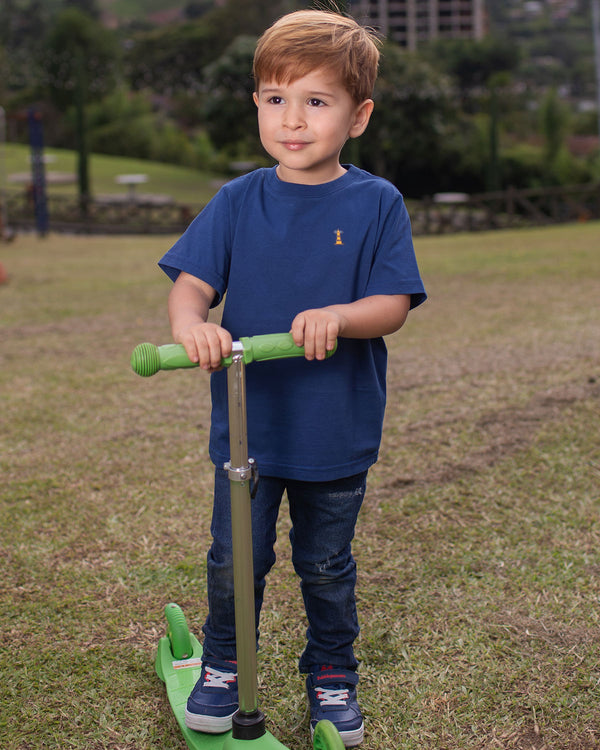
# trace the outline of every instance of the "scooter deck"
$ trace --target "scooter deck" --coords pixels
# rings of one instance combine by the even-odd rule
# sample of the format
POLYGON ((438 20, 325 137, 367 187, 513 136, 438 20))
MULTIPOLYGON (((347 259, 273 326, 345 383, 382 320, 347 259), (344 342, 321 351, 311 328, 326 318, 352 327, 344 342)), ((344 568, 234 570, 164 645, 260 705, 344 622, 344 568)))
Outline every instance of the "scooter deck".
POLYGON ((190 633, 189 637, 193 648, 191 656, 185 659, 175 659, 171 650, 170 639, 166 637, 160 638, 155 663, 156 672, 165 685, 169 702, 188 746, 194 750, 222 750, 225 742, 231 735, 231 731, 220 734, 208 734, 189 729, 185 724, 185 710, 188 698, 201 673, 201 663, 202 647, 194 635, 190 633))
MULTIPOLYGON (((159 639, 155 663, 156 673, 165 684, 169 702, 187 744, 191 750, 289 750, 268 731, 258 738, 250 740, 234 738, 231 730, 218 734, 203 733, 188 728, 185 723, 185 711, 188 697, 201 675, 202 666, 201 662, 202 648, 195 636, 189 632, 181 609, 176 604, 169 604, 165 609, 169 626, 166 636, 159 639), (186 654, 183 658, 175 658, 173 651, 186 654)), ((345 750, 344 745, 336 728, 330 721, 322 720, 316 724, 313 739, 313 750, 345 750)))
POLYGON ((155 664, 156 673, 165 684, 169 702, 188 747, 194 750, 288 750, 269 731, 256 740, 241 740, 233 738, 231 730, 218 734, 211 734, 195 731, 185 726, 185 710, 188 697, 201 674, 201 664, 202 646, 191 632, 189 637, 192 648, 191 656, 184 659, 176 659, 172 654, 170 637, 166 636, 159 640, 155 664))

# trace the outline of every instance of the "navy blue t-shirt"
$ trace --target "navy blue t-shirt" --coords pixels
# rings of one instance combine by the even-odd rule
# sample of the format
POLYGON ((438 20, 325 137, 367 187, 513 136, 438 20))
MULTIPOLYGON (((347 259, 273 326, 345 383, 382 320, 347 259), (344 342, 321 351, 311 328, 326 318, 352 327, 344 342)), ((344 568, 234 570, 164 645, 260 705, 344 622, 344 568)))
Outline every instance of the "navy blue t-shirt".
MULTIPOLYGON (((226 184, 158 263, 173 281, 182 270, 210 284, 217 292, 216 304, 225 296, 222 324, 236 340, 242 336, 289 331, 294 317, 303 310, 350 302, 372 295, 411 294, 411 307, 417 307, 426 297, 415 258, 408 215, 400 193, 388 182, 350 165, 345 175, 327 184, 307 185, 284 182, 277 177, 275 168, 259 169, 226 184)), ((333 480, 364 471, 377 460, 385 406, 386 348, 382 338, 364 340, 339 338, 337 353, 327 361, 285 360, 250 364, 246 370, 249 455, 256 459, 261 474, 311 481, 333 480)), ((226 372, 211 375, 212 410, 210 455, 217 467, 229 460, 226 372)))

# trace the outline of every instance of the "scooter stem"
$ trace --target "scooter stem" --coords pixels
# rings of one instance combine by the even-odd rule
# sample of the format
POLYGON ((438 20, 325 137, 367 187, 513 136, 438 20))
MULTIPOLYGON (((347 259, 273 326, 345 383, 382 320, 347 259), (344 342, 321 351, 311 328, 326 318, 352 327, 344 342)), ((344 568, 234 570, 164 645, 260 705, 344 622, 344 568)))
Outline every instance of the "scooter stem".
POLYGON ((225 466, 229 474, 230 486, 236 638, 239 708, 233 719, 232 737, 242 739, 257 739, 265 734, 265 717, 258 708, 255 607, 254 602, 254 577, 252 540, 251 499, 250 485, 254 475, 254 462, 248 458, 245 374, 245 365, 242 351, 233 354, 232 363, 227 370, 230 444, 230 460, 225 466))

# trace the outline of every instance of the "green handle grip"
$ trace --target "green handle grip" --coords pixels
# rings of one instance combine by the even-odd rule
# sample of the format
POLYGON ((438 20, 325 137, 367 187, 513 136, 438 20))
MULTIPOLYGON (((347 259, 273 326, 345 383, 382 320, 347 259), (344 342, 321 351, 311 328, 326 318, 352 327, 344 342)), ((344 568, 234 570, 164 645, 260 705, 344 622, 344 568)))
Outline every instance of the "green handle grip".
MULTIPOLYGON (((250 337, 241 337, 239 342, 243 348, 243 364, 248 364, 252 362, 265 361, 295 357, 304 356, 305 352, 304 347, 297 346, 294 342, 291 333, 281 333, 277 334, 267 334, 250 337)), ((233 354, 222 360, 223 367, 227 367, 232 364, 233 354)), ((337 340, 334 349, 327 353, 327 357, 333 355, 337 348, 337 340)))
MULTIPOLYGON (((142 343, 135 347, 131 356, 131 366, 135 373, 147 377, 155 374, 160 370, 170 370, 184 368, 198 367, 198 363, 191 363, 182 344, 171 344, 159 346, 149 343, 142 343)), ((296 346, 290 333, 260 335, 249 337, 241 337, 238 345, 234 344, 234 349, 241 350, 243 364, 248 364, 252 362, 304 356, 304 347, 296 346)), ((233 354, 222 360, 222 367, 228 367, 233 363, 233 354)), ((334 349, 327 353, 327 357, 332 356, 337 348, 337 341, 334 349)))
POLYGON ((188 357, 183 346, 179 344, 171 344, 160 346, 160 347, 150 343, 142 343, 135 347, 131 356, 131 367, 137 374, 146 377, 154 375, 160 370, 170 370, 184 368, 198 367, 198 363, 192 362, 188 357))

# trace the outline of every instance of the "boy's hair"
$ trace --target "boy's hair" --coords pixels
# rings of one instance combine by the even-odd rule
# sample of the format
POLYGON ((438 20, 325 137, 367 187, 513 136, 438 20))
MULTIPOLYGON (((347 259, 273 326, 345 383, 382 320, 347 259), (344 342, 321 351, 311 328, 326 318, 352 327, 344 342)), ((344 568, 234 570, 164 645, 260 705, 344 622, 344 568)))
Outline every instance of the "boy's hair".
POLYGON ((371 97, 376 79, 379 59, 378 39, 371 30, 361 26, 352 18, 331 11, 315 10, 301 10, 285 15, 268 28, 258 41, 254 58, 253 73, 257 91, 262 81, 275 81, 279 83, 291 83, 318 69, 325 69, 339 75, 343 85, 357 104, 371 97))

